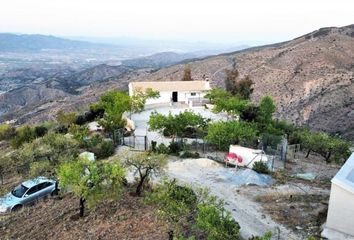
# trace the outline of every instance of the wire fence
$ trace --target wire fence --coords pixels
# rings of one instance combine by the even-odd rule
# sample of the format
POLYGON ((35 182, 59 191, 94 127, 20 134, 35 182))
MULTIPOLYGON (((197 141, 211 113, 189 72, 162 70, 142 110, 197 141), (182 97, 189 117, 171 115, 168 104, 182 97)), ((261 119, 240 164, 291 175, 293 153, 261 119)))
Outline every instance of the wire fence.
MULTIPOLYGON (((288 145, 287 139, 285 137, 273 135, 268 135, 258 141, 258 144, 246 142, 241 142, 236 145, 249 148, 263 150, 268 160, 268 166, 273 170, 284 169, 286 166, 287 159, 293 159, 297 157, 300 150, 300 144, 288 145)), ((229 146, 236 143, 230 142, 225 142, 221 136, 219 142, 215 143, 210 143, 202 137, 197 134, 191 134, 190 136, 181 138, 177 137, 173 139, 168 139, 166 147, 173 142, 178 145, 180 151, 184 151, 198 152, 199 156, 208 158, 220 162, 225 162, 225 156, 229 151, 229 146)), ((132 150, 145 151, 150 150, 151 146, 147 135, 132 135, 126 136, 123 130, 119 129, 114 132, 113 136, 111 136, 116 146, 129 146, 132 150)))
POLYGON ((127 146, 135 150, 141 151, 145 151, 149 150, 149 144, 147 135, 134 135, 136 134, 128 135, 126 134, 123 129, 118 129, 113 132, 113 134, 109 137, 111 137, 116 147, 117 146, 127 146))

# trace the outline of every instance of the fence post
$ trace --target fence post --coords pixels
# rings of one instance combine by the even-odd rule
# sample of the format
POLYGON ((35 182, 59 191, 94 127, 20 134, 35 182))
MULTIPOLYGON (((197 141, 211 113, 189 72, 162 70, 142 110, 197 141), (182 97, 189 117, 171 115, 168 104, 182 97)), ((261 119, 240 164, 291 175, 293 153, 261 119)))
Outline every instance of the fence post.
POLYGON ((149 150, 148 149, 148 144, 147 137, 145 134, 144 139, 145 151, 149 150))

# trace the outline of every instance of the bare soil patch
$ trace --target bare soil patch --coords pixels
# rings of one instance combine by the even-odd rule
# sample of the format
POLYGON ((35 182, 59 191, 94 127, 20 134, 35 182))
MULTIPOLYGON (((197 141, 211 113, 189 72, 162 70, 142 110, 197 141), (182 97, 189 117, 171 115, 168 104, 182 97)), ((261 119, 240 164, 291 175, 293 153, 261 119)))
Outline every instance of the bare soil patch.
POLYGON ((155 210, 153 206, 149 206, 143 203, 141 198, 132 196, 125 192, 120 200, 103 202, 97 205, 95 209, 88 211, 83 218, 78 217, 78 200, 75 196, 68 194, 63 197, 51 198, 41 202, 32 207, 26 207, 20 212, 9 214, 0 218, 0 233, 1 239, 122 239, 143 239, 164 240, 168 238, 168 228, 167 224, 157 219, 155 210))
POLYGON ((321 228, 326 219, 328 207, 328 202, 329 196, 320 194, 275 194, 270 193, 257 197, 256 199, 262 206, 266 213, 270 215, 272 219, 286 226, 296 232, 309 236, 320 236, 321 228))

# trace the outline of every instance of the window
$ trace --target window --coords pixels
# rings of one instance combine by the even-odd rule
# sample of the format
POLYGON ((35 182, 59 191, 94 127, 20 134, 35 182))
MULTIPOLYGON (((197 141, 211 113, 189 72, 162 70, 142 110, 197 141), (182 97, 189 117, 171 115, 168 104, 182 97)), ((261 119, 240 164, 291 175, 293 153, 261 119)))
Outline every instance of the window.
POLYGON ((12 194, 16 197, 21 198, 28 189, 28 188, 22 185, 20 185, 16 187, 12 192, 12 194))
POLYGON ((196 94, 197 93, 193 92, 192 91, 191 96, 196 96, 196 94))
POLYGON ((53 184, 50 182, 44 182, 38 185, 38 191, 39 191, 48 187, 53 184))
POLYGON ((38 185, 36 186, 34 186, 28 190, 26 194, 29 195, 36 193, 38 190, 38 185))

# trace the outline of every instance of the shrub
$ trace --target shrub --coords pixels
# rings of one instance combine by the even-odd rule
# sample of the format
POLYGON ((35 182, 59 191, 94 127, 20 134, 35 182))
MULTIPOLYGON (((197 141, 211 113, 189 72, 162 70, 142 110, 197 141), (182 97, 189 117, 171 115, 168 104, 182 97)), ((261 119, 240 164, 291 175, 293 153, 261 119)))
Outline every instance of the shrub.
POLYGON ((15 128, 8 124, 0 124, 0 141, 3 140, 10 140, 15 134, 15 128))
POLYGON ((258 173, 263 174, 267 174, 269 173, 269 169, 267 163, 266 163, 262 161, 256 161, 258 162, 254 162, 252 169, 258 173))
POLYGON ((14 148, 16 148, 20 147, 23 143, 30 142, 34 139, 35 139, 36 135, 33 128, 32 128, 28 125, 24 125, 19 127, 18 127, 15 132, 15 137, 13 138, 11 143, 14 148))
POLYGON ((54 166, 51 165, 49 161, 37 161, 39 162, 34 162, 30 164, 30 169, 29 174, 31 177, 44 176, 50 176, 54 174, 55 170, 54 166))
POLYGON ((80 144, 84 145, 84 141, 83 143, 85 137, 88 136, 89 132, 88 128, 85 126, 80 126, 76 124, 71 124, 68 130, 68 132, 74 136, 74 138, 80 142, 80 144))
POLYGON ((156 152, 157 142, 155 141, 151 141, 151 150, 152 152, 156 152))
POLYGON ((241 109, 240 114, 240 119, 244 121, 251 122, 255 121, 257 118, 259 111, 259 107, 252 104, 248 104, 244 109, 241 109))
POLYGON ((259 113, 257 119, 258 122, 266 126, 272 122, 272 118, 273 114, 276 110, 276 106, 271 96, 263 96, 259 104, 259 113))
POLYGON ((68 127, 76 121, 76 113, 74 112, 70 112, 66 113, 62 110, 59 110, 56 117, 58 123, 64 126, 68 127))
POLYGON ((61 125, 60 125, 56 127, 55 126, 54 131, 55 133, 64 134, 68 133, 68 127, 61 125))
POLYGON ((195 131, 199 131, 206 127, 208 120, 204 118, 199 114, 195 114, 194 112, 190 111, 185 111, 173 116, 170 112, 167 116, 156 112, 152 113, 149 120, 149 128, 153 131, 157 131, 165 136, 169 136, 174 138, 179 137, 185 137, 186 129, 187 127, 195 129, 195 131))
POLYGON ((260 236, 253 236, 250 238, 248 239, 251 240, 271 240, 272 236, 272 232, 270 231, 266 232, 264 235, 260 236))
POLYGON ((169 145, 169 153, 172 154, 176 154, 178 155, 182 148, 181 143, 176 141, 172 141, 169 145))
POLYGON ((247 143, 254 143, 257 139, 257 126, 254 124, 245 122, 233 121, 224 122, 220 121, 221 122, 215 122, 210 124, 208 128, 208 133, 206 139, 208 142, 218 146, 219 149, 224 150, 228 150, 230 144, 239 144, 240 142, 247 143))
POLYGON ((169 154, 170 150, 169 151, 169 147, 168 147, 164 144, 163 143, 159 144, 156 148, 156 153, 161 154, 169 154))
POLYGON ((115 148, 112 140, 110 139, 102 139, 102 141, 97 144, 97 145, 90 149, 95 155, 98 159, 101 159, 106 158, 113 155, 115 150, 115 148))
POLYGON ((288 136, 288 143, 291 144, 300 144, 301 142, 301 133, 302 135, 301 131, 297 130, 293 132, 289 135, 288 136))
POLYGON ((181 186, 177 185, 176 180, 169 181, 165 181, 160 185, 155 190, 144 199, 149 203, 152 203, 158 205, 158 215, 174 226, 177 238, 175 239, 200 239, 194 236, 206 236, 206 239, 214 240, 235 239, 239 239, 239 232, 240 228, 238 223, 232 218, 229 212, 224 209, 224 203, 213 196, 209 195, 208 191, 201 189, 195 191, 191 188, 187 186, 181 186), (183 226, 184 233, 181 237, 181 226, 183 226), (187 231, 189 227, 191 231, 187 231))
POLYGON ((279 135, 275 135, 266 133, 262 135, 262 143, 265 151, 268 148, 266 147, 270 147, 274 149, 277 149, 277 145, 280 144, 283 138, 283 136, 279 135))
POLYGON ((197 204, 197 196, 192 189, 186 186, 181 186, 177 185, 176 180, 168 181, 170 180, 165 180, 159 185, 155 191, 148 195, 145 199, 148 203, 156 204, 159 208, 159 216, 166 220, 172 224, 175 224, 176 229, 180 227, 179 222, 184 221, 186 217, 192 214, 196 208, 197 204))
POLYGON ((45 126, 41 125, 40 126, 36 126, 34 129, 34 130, 36 137, 43 137, 46 133, 47 135, 48 130, 45 126))
POLYGON ((193 152, 185 151, 179 156, 182 158, 199 158, 200 156, 198 152, 193 152))

